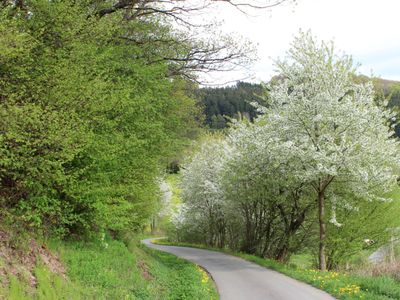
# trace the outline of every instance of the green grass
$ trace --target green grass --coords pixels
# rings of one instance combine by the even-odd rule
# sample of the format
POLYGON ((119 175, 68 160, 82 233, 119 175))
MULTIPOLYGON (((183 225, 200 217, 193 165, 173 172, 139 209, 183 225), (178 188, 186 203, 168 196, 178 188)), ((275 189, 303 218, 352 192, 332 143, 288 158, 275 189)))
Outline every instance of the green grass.
POLYGON ((51 272, 46 268, 42 266, 37 266, 34 272, 37 280, 37 284, 35 288, 29 286, 24 279, 13 276, 9 276, 9 285, 7 289, 4 286, 0 287, 0 299, 15 300, 35 299, 40 300, 65 300, 84 299, 85 295, 87 295, 84 288, 77 283, 74 283, 67 280, 58 275, 51 272))
POLYGON ((134 241, 127 246, 122 242, 114 240, 107 240, 107 243, 87 243, 83 242, 53 243, 51 249, 56 249, 67 268, 68 280, 52 273, 42 266, 37 267, 35 273, 38 283, 35 289, 28 287, 23 280, 11 277, 9 288, 0 290, 4 299, 14 300, 29 299, 51 300, 66 299, 111 299, 149 299, 153 300, 162 299, 186 300, 219 299, 213 282, 204 271, 194 264, 178 258, 170 254, 148 249, 134 241))
MULTIPOLYGON (((329 293, 338 299, 343 300, 365 299, 368 300, 396 300, 400 299, 400 283, 389 277, 362 277, 344 273, 332 272, 323 272, 313 269, 298 267, 293 263, 286 265, 275 261, 262 258, 252 255, 241 253, 235 253, 231 251, 205 247, 206 246, 186 243, 180 243, 170 242, 166 240, 156 240, 155 243, 169 245, 194 247, 224 252, 228 254, 234 255, 255 263, 264 267, 275 270, 288 276, 310 284, 329 293)), ((298 258, 301 264, 307 265, 309 258, 305 257, 298 258)))
POLYGON ((305 253, 301 253, 303 254, 295 254, 291 255, 288 265, 299 269, 311 269, 316 263, 313 256, 311 254, 305 253))

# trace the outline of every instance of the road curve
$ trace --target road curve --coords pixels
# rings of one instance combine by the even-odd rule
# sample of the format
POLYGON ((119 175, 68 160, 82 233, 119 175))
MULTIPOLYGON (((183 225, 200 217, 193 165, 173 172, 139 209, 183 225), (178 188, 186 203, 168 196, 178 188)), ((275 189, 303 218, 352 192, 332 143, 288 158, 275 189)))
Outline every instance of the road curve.
POLYGON ((293 279, 274 271, 236 257, 218 252, 200 249, 186 247, 168 246, 152 244, 150 239, 142 241, 147 247, 167 252, 195 263, 206 269, 212 276, 216 284, 221 300, 315 300, 333 300, 334 298, 328 294, 311 286, 293 279))

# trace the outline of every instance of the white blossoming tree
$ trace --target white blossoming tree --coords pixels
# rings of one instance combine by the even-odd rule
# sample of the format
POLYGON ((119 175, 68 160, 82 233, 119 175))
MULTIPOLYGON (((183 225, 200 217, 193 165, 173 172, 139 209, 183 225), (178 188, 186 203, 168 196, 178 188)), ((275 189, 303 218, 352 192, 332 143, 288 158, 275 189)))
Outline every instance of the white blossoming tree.
POLYGON ((303 187, 303 183, 299 178, 292 176, 292 164, 289 160, 283 163, 277 150, 282 146, 273 139, 275 129, 270 126, 261 119, 256 120, 255 124, 237 123, 228 135, 228 142, 232 145, 234 150, 229 161, 227 162, 224 180, 224 186, 228 207, 232 208, 236 217, 243 220, 239 231, 242 232, 241 241, 241 251, 275 259, 286 262, 292 252, 298 248, 304 234, 299 234, 305 227, 306 217, 315 207, 314 201, 310 201, 309 191, 303 187))
POLYGON ((391 137, 393 133, 388 126, 388 120, 393 116, 387 111, 378 107, 374 101, 372 84, 357 84, 353 82, 354 69, 351 57, 335 53, 332 43, 316 43, 310 33, 300 33, 293 43, 286 59, 276 63, 279 76, 271 87, 269 107, 262 117, 266 125, 274 129, 268 137, 274 144, 278 162, 285 165, 289 160, 292 166, 287 172, 311 188, 318 205, 319 239, 319 266, 322 271, 326 269, 325 245, 326 235, 326 207, 328 203, 333 209, 331 221, 340 227, 340 220, 336 220, 334 212, 335 206, 344 205, 353 206, 352 199, 371 201, 385 201, 385 193, 393 188, 399 169, 399 149, 397 140, 391 137))
MULTIPOLYGON (((364 221, 363 215, 379 216, 373 212, 384 210, 385 205, 377 209, 373 208, 380 202, 390 201, 389 192, 395 188, 400 168, 399 145, 389 124, 395 124, 394 114, 379 106, 371 83, 357 83, 354 79, 355 70, 351 57, 335 52, 332 43, 316 43, 309 33, 299 33, 285 59, 276 63, 279 75, 273 81, 269 89, 268 106, 259 109, 264 113, 252 124, 238 123, 230 130, 227 138, 215 137, 204 139, 188 164, 184 166, 182 183, 184 207, 178 217, 181 231, 197 241, 220 247, 227 245, 232 248, 285 261, 302 243, 317 220, 319 227, 319 266, 322 271, 327 268, 326 245, 334 240, 344 247, 347 242, 345 235, 354 237, 352 230, 364 221), (331 229, 333 239, 327 239, 327 224, 331 229), (340 235, 340 239, 335 239, 335 234, 340 235), (338 230, 347 226, 348 230, 338 230)), ((338 261, 337 256, 350 251, 328 251, 334 266, 338 261)), ((379 231, 362 230, 359 235, 375 234, 379 231)), ((385 222, 379 225, 386 229, 389 223, 385 214, 385 222)), ((369 237, 356 237, 358 241, 369 237)))
POLYGON ((200 142, 199 149, 193 156, 188 164, 184 165, 182 172, 182 199, 185 206, 183 222, 188 224, 191 230, 197 228, 197 232, 206 240, 201 241, 213 246, 223 247, 225 240, 225 231, 224 204, 225 196, 222 187, 221 172, 223 172, 226 160, 229 156, 230 150, 225 140, 220 137, 210 136, 205 138, 200 142))

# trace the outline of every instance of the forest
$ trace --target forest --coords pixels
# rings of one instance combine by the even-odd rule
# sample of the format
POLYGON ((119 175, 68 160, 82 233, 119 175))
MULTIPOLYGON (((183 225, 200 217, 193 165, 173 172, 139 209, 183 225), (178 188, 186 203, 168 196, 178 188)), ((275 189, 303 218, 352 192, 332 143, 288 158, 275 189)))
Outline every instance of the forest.
MULTIPOLYGON (((212 130, 224 129, 228 127, 232 119, 241 119, 246 118, 253 121, 258 114, 256 108, 252 103, 257 103, 263 105, 268 97, 268 89, 262 84, 238 81, 234 86, 216 87, 203 87, 198 90, 196 95, 205 115, 205 124, 212 130)), ((388 100, 388 106, 397 109, 400 105, 400 82, 386 80, 379 78, 371 78, 361 75, 356 75, 358 81, 372 81, 378 97, 383 98, 388 100)), ((396 134, 400 137, 400 129, 396 126, 396 134)), ((275 80, 273 77, 270 82, 275 80)))

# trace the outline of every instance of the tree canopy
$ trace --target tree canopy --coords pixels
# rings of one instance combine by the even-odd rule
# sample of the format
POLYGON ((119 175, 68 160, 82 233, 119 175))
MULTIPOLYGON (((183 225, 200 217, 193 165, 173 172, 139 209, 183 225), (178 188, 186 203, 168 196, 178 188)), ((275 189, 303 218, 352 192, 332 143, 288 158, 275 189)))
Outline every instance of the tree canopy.
MULTIPOLYGON (((190 85, 182 76, 171 77, 172 62, 160 58, 170 50, 162 48, 150 53, 145 45, 127 40, 127 36, 133 35, 141 39, 168 38, 175 41, 176 34, 168 23, 159 18, 127 20, 120 11, 101 19, 92 15, 94 5, 85 1, 37 1, 24 2, 22 7, 9 3, 3 3, 0 16, 0 181, 0 202, 2 218, 17 226, 22 224, 42 232, 62 235, 93 230, 109 229, 116 232, 128 228, 141 228, 154 211, 158 197, 158 178, 167 157, 181 149, 187 140, 197 133, 199 111, 195 102, 186 91, 190 85)), ((178 41, 175 49, 190 49, 191 45, 178 41)))

